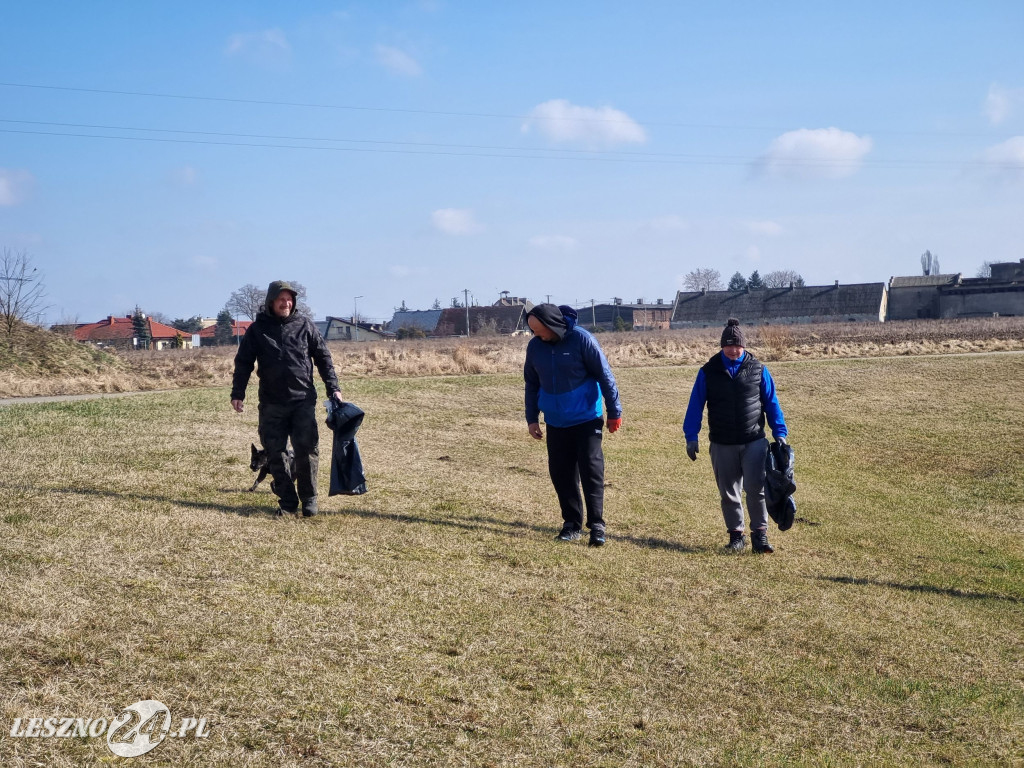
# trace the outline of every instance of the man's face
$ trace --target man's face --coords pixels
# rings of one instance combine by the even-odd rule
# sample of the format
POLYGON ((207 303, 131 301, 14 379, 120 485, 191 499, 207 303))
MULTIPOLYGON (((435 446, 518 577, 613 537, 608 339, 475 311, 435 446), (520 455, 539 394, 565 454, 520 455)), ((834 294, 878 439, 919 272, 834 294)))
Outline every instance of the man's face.
POLYGON ((737 345, 730 345, 722 347, 723 354, 730 360, 738 360, 743 353, 744 347, 737 345))
POLYGON ((287 318, 291 313, 294 306, 294 295, 289 291, 283 289, 275 298, 272 303, 273 310, 276 315, 281 318, 287 318))
POLYGON ((558 337, 557 334, 532 315, 528 317, 528 324, 533 333, 544 341, 549 342, 557 341, 558 337))

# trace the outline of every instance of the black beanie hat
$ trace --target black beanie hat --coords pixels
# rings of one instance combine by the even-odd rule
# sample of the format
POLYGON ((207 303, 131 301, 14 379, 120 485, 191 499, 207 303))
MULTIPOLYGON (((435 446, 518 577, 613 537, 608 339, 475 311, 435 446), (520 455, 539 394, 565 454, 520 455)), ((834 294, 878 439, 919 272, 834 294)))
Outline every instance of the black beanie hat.
POLYGON ((527 314, 528 317, 532 316, 536 318, 557 335, 559 339, 563 338, 568 329, 568 325, 562 312, 556 305, 548 303, 543 303, 532 307, 527 314))
POLYGON ((729 318, 721 337, 721 347, 730 346, 735 346, 746 347, 745 335, 740 327, 738 318, 729 318))

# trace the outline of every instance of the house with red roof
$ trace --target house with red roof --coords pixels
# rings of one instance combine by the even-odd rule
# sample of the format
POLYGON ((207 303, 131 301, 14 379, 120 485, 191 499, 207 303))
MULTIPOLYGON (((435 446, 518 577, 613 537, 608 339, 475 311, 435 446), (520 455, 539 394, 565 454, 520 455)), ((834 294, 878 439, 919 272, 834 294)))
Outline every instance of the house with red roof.
MULTIPOLYGON (((216 345, 216 321, 214 324, 205 326, 198 334, 200 346, 212 346, 216 345)), ((244 336, 245 332, 252 323, 252 321, 246 320, 234 320, 232 323, 232 335, 231 344, 236 345, 239 343, 240 337, 244 336)))
MULTIPOLYGON (((101 321, 77 325, 74 330, 74 338, 79 341, 92 343, 98 346, 128 349, 139 349, 141 341, 137 336, 132 316, 115 316, 111 315, 101 321)), ((192 348, 192 335, 144 316, 149 330, 151 340, 149 348, 159 350, 176 348, 180 338, 180 348, 192 348)))

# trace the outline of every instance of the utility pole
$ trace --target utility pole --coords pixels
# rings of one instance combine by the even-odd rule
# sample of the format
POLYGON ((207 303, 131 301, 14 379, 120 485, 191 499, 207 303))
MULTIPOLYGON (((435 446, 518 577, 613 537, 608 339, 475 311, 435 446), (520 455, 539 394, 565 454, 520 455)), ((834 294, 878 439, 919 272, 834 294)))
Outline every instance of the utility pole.
POLYGON ((359 341, 358 330, 359 332, 358 319, 358 312, 357 305, 358 299, 364 296, 354 296, 354 309, 353 316, 352 320, 354 328, 354 340, 358 342, 359 341))
POLYGON ((550 303, 551 299, 551 295, 550 294, 546 294, 546 303, 550 303))
POLYGON ((596 329, 596 316, 595 301, 592 297, 591 301, 592 309, 592 328, 596 329))
POLYGON ((467 333, 466 332, 467 339, 470 335, 470 321, 469 302, 468 297, 469 293, 469 289, 464 289, 464 304, 466 311, 466 327, 467 333))

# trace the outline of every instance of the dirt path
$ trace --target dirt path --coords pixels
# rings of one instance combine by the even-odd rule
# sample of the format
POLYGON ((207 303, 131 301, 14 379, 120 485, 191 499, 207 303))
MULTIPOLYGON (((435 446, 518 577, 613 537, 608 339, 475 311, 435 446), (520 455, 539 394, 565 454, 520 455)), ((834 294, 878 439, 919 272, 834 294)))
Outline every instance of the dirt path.
POLYGON ((161 390, 145 390, 128 392, 108 393, 96 393, 68 395, 30 396, 10 398, 0 398, 0 406, 41 403, 60 402, 105 398, 113 398, 156 393, 182 391, 178 389, 163 389, 161 390))

